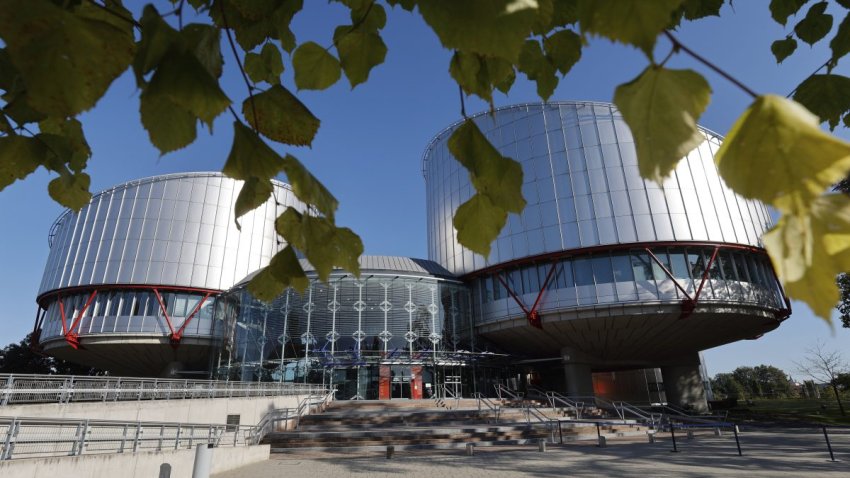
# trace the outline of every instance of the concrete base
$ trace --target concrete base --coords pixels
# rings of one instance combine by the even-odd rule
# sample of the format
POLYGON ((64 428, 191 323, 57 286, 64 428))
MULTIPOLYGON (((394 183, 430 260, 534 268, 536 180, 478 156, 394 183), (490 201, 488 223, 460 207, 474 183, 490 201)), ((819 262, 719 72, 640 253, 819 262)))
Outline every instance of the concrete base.
MULTIPOLYGON (((0 476, 7 478, 32 478, 73 476, 78 477, 97 477, 146 478, 160 476, 161 469, 170 467, 172 477, 191 477, 195 455, 194 448, 174 451, 92 455, 85 455, 74 457, 56 457, 0 461, 0 476)), ((258 446, 217 448, 213 449, 211 473, 221 473, 269 459, 270 445, 256 445, 258 446)))
POLYGON ((684 358, 681 364, 662 366, 661 371, 668 403, 682 407, 690 408, 699 412, 708 412, 708 405, 704 386, 699 369, 699 356, 695 353, 693 356, 684 358))

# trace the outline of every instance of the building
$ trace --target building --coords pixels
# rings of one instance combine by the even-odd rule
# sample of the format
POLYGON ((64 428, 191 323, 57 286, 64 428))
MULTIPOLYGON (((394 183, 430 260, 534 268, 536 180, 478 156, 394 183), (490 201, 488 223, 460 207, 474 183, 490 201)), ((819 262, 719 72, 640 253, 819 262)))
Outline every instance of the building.
POLYGON ((275 197, 240 219, 241 232, 234 221, 234 205, 242 184, 219 173, 187 173, 165 175, 128 182, 94 195, 90 204, 77 213, 67 210, 52 225, 49 237, 50 251, 37 300, 39 310, 35 326, 40 346, 50 355, 107 370, 117 374, 151 376, 186 374, 206 375, 213 341, 213 308, 215 297, 251 272, 267 265, 272 255, 285 246, 274 232, 274 219, 287 205, 303 209, 286 184, 275 182, 275 197))
MULTIPOLYGON (((556 102, 511 106, 472 118, 501 153, 521 161, 524 173, 523 194, 528 203, 521 216, 509 215, 508 223, 494 243, 490 257, 482 257, 459 245, 451 222, 454 211, 474 193, 466 172, 448 151, 447 140, 458 123, 438 134, 427 147, 423 160, 427 199, 429 258, 454 273, 473 289, 474 331, 480 342, 486 341, 519 358, 548 388, 565 390, 571 396, 602 394, 633 397, 634 385, 617 391, 611 372, 660 368, 662 401, 705 407, 698 351, 738 340, 755 338, 777 327, 791 310, 759 239, 772 223, 765 205, 739 197, 724 185, 713 160, 722 138, 702 128, 706 140, 689 154, 662 185, 640 178, 633 138, 621 115, 612 104, 583 102, 556 102)), ((637 388, 646 390, 660 381, 653 377, 637 388)))
POLYGON ((171 175, 128 183, 100 194, 80 214, 64 213, 51 232, 52 247, 39 297, 41 342, 47 352, 123 373, 149 374, 204 373, 223 379, 329 382, 340 389, 339 398, 421 398, 435 393, 468 396, 475 392, 491 393, 495 384, 560 391, 571 396, 596 395, 639 402, 667 402, 703 408, 706 403, 698 351, 740 339, 753 339, 777 327, 791 310, 759 239, 772 222, 764 205, 735 195, 720 179, 713 158, 722 138, 703 128, 706 141, 690 153, 661 186, 640 178, 632 136, 613 104, 583 102, 556 102, 506 107, 472 118, 502 154, 518 159, 524 170, 523 193, 529 205, 521 215, 512 215, 486 259, 458 245, 452 223, 453 212, 474 193, 467 173, 450 154, 446 143, 456 123, 435 136, 424 152, 429 260, 364 255, 359 279, 337 270, 326 284, 318 281, 305 261, 311 285, 302 294, 289 289, 268 305, 251 298, 244 285, 281 245, 272 226, 281 205, 299 207, 286 185, 278 184, 276 198, 244 218, 240 234, 232 222, 232 205, 239 183, 216 174, 171 175))

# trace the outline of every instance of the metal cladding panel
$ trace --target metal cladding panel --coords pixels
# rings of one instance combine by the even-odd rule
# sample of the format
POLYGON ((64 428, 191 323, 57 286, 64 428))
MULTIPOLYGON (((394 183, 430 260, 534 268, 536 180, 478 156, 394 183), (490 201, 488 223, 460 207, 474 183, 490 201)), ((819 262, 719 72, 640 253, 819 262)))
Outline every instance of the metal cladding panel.
POLYGON ((546 253, 593 246, 660 241, 705 241, 760 246, 760 235, 771 226, 770 216, 762 203, 744 199, 730 190, 719 176, 713 160, 722 138, 707 130, 703 130, 706 140, 681 161, 672 175, 661 184, 642 179, 638 171, 636 153, 632 135, 616 108, 612 104, 584 102, 553 102, 508 107, 474 117, 474 121, 502 154, 519 160, 524 172, 523 194, 528 204, 521 215, 512 214, 494 243, 489 257, 484 258, 459 245, 451 220, 457 208, 474 194, 468 174, 448 151, 447 140, 457 124, 440 133, 426 149, 423 159, 423 171, 426 181, 429 258, 456 274, 461 275, 503 262, 546 253))
POLYGON ((111 284, 161 285, 224 290, 249 273, 267 264, 274 253, 283 247, 274 230, 274 219, 288 205, 304 211, 304 205, 295 198, 287 185, 276 183, 274 198, 240 218, 241 232, 236 226, 233 216, 234 207, 242 182, 225 177, 218 173, 188 173, 159 176, 125 183, 95 195, 90 204, 77 213, 66 211, 55 223, 50 235, 51 249, 38 295, 54 290, 81 286, 111 284))

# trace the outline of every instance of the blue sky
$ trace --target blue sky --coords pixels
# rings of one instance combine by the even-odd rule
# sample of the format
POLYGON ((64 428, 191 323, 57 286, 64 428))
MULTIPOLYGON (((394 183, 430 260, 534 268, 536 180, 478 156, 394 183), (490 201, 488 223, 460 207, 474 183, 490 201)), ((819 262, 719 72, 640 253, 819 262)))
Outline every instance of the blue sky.
MULTIPOLYGON (((324 92, 300 91, 299 98, 323 121, 312 148, 276 148, 296 155, 336 195, 341 204, 337 221, 361 234, 367 253, 426 257, 426 236, 424 183, 420 169, 421 154, 431 137, 460 117, 458 89, 447 73, 450 54, 417 16, 398 9, 389 12, 388 23, 382 34, 389 48, 386 63, 373 70, 368 82, 352 90, 345 79, 324 92)), ((232 117, 222 114, 214 124, 214 136, 202 129, 196 142, 188 148, 162 157, 150 144, 138 117, 138 92, 130 73, 119 78, 96 107, 81 117, 93 154, 87 171, 92 175, 92 192, 132 179, 171 172, 220 170, 231 146, 232 117)), ((801 16, 793 18, 786 29, 771 20, 767 0, 753 0, 724 6, 722 18, 684 24, 677 34, 682 42, 731 73, 756 92, 786 94, 830 57, 826 45, 812 49, 801 43, 796 54, 778 67, 769 51, 771 41, 783 38, 801 16)), ((45 188, 51 177, 42 170, 0 192, 0 305, 0 345, 19 340, 32 328, 36 310, 35 299, 48 252, 47 232, 62 208, 50 199, 45 188)), ((833 349, 846 350, 845 357, 850 361, 850 330, 835 325, 835 332, 800 303, 794 303, 794 315, 777 330, 755 341, 742 341, 705 352, 710 373, 729 371, 740 365, 772 364, 796 375, 793 361, 801 359, 803 349, 822 339, 833 349)), ((647 63, 639 50, 592 38, 581 60, 561 83, 551 99, 611 101, 616 86, 637 76, 647 63)), ((700 124, 723 135, 751 100, 745 93, 680 53, 667 66, 695 68, 709 80, 715 94, 700 124)), ((349 22, 345 8, 311 0, 292 23, 298 42, 312 40, 329 45, 334 26, 349 22)), ((520 76, 509 96, 496 93, 496 106, 537 101, 534 84, 520 76)), ((225 90, 237 104, 247 95, 228 49, 223 48, 226 63, 225 90)), ((469 98, 465 106, 470 114, 487 108, 482 102, 469 98)), ((294 90, 289 60, 283 84, 294 90)), ((659 40, 658 56, 666 55, 670 43, 659 40)), ((131 0, 124 2, 139 12, 144 2, 131 0)), ((834 4, 829 9, 843 16, 843 9, 834 4)), ((849 74, 844 64, 836 71, 849 74)), ((848 139, 847 130, 837 134, 848 139)))

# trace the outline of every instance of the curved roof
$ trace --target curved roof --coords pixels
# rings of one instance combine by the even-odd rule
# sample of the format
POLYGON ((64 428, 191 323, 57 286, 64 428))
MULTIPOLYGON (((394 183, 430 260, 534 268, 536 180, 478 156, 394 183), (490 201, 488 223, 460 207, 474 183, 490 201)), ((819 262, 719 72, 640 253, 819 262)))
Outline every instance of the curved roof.
MULTIPOLYGON (((382 273, 415 276, 433 277, 452 280, 458 280, 456 276, 435 262, 429 260, 398 256, 368 255, 360 255, 359 262, 362 276, 371 274, 382 273)), ((301 266, 308 275, 315 275, 315 268, 305 259, 300 259, 301 266)), ((233 288, 242 287, 259 273, 262 269, 253 272, 238 282, 233 288)), ((340 268, 335 268, 333 273, 346 272, 340 268)))

